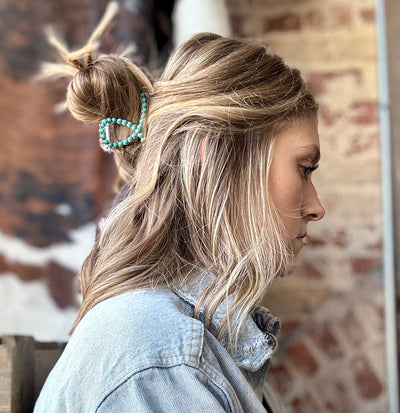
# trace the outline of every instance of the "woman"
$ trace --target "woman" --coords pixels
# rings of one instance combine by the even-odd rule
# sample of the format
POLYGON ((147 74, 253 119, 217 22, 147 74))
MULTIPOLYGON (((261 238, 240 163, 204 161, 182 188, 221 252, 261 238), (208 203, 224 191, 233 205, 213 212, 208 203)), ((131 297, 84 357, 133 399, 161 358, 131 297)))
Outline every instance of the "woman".
POLYGON ((80 121, 99 123, 100 145, 114 154, 121 182, 119 201, 104 220, 94 246, 80 273, 83 300, 70 342, 47 380, 34 412, 244 412, 275 411, 272 399, 263 400, 264 379, 275 347, 279 321, 258 304, 272 280, 289 272, 294 257, 305 243, 308 222, 322 219, 324 211, 311 180, 311 173, 318 167, 319 143, 317 127, 317 105, 297 70, 289 68, 279 57, 269 54, 263 46, 212 34, 198 34, 180 47, 171 57, 159 80, 153 84, 137 66, 124 57, 107 55, 94 56, 99 29, 86 47, 72 54, 53 37, 52 42, 60 51, 69 66, 54 66, 49 74, 72 76, 67 95, 69 110, 80 121))

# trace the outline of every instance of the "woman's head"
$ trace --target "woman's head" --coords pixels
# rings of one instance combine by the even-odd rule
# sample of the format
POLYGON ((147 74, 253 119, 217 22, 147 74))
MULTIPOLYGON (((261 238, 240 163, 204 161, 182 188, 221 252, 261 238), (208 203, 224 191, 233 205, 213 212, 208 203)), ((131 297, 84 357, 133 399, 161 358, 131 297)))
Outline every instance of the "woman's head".
MULTIPOLYGON (((91 57, 85 71, 80 68, 70 84, 67 100, 72 113, 83 121, 100 122, 103 118, 116 117, 138 122, 140 110, 140 93, 146 93, 148 105, 147 115, 143 125, 144 143, 136 142, 114 151, 123 186, 121 200, 110 212, 94 247, 81 272, 83 303, 78 320, 93 306, 107 297, 135 288, 149 288, 158 285, 176 285, 195 272, 212 271, 216 280, 203 295, 197 309, 204 303, 206 321, 210 320, 215 310, 228 295, 234 295, 235 303, 226 320, 237 310, 242 315, 250 311, 274 277, 287 271, 296 252, 287 213, 296 214, 294 219, 307 221, 301 209, 287 211, 279 202, 279 180, 270 178, 270 170, 274 170, 274 151, 280 152, 278 139, 290 143, 287 133, 306 123, 315 125, 317 106, 297 70, 289 68, 280 58, 269 53, 263 46, 207 33, 197 35, 181 46, 170 59, 158 82, 153 83, 129 60, 115 56, 91 57)), ((122 140, 124 127, 116 125, 110 139, 122 140)), ((307 185, 307 194, 312 192, 307 185)))
MULTIPOLYGON (((176 184, 180 185, 180 201, 185 204, 185 220, 191 223, 191 240, 198 240, 199 246, 208 241, 205 249, 210 255, 203 263, 212 266, 216 256, 223 254, 235 261, 240 260, 244 251, 253 251, 256 245, 265 251, 267 245, 271 255, 276 254, 275 260, 279 268, 276 272, 282 271, 290 260, 287 253, 298 252, 283 239, 291 229, 285 227, 283 216, 290 212, 281 210, 274 202, 269 186, 269 171, 272 161, 277 139, 288 130, 296 130, 299 123, 316 124, 317 105, 305 85, 298 70, 289 68, 280 57, 269 54, 265 47, 204 32, 195 36, 183 45, 170 59, 160 79, 154 85, 147 122, 147 142, 144 147, 142 156, 131 172, 142 182, 147 182, 152 171, 153 182, 160 176, 174 180, 178 177, 176 184), (137 175, 139 171, 145 171, 147 177, 137 175)), ((319 146, 318 135, 314 127, 314 144, 319 146)), ((301 213, 299 206, 298 211, 291 210, 290 215, 298 217, 301 213)), ((205 257, 205 252, 201 247, 198 253, 205 257)))

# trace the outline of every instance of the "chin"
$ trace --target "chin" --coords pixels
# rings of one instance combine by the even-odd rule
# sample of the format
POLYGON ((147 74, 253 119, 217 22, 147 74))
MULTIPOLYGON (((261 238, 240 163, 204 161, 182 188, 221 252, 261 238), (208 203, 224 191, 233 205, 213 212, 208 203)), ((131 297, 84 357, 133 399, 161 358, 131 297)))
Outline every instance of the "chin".
POLYGON ((300 238, 295 238, 297 239, 294 239, 291 245, 291 249, 294 257, 296 257, 300 252, 305 245, 305 240, 304 238, 298 239, 300 238))
POLYGON ((293 251, 293 256, 294 258, 298 256, 302 249, 302 247, 298 247, 297 249, 293 251))
POLYGON ((292 274, 294 270, 295 260, 305 245, 305 243, 303 239, 299 239, 295 238, 290 244, 289 249, 290 249, 291 261, 289 265, 287 265, 285 271, 283 271, 276 277, 280 278, 288 276, 292 274))

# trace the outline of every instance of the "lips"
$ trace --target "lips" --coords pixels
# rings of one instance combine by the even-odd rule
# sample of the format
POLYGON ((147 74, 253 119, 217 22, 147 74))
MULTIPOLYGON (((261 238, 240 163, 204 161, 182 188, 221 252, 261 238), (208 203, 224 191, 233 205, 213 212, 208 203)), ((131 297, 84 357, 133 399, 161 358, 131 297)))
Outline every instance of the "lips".
POLYGON ((302 243, 303 246, 306 245, 307 237, 307 233, 303 233, 299 234, 296 238, 298 240, 302 243))

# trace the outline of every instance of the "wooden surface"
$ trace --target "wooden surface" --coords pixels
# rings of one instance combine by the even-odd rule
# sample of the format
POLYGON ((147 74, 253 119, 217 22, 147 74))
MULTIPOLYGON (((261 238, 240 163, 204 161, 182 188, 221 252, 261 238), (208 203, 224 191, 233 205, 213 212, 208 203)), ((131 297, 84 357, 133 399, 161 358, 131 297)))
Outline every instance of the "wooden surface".
POLYGON ((34 341, 32 337, 16 336, 4 336, 1 338, 0 353, 0 413, 28 413, 32 411, 34 396, 34 341))
POLYGON ((48 375, 54 365, 62 353, 66 343, 43 343, 35 342, 32 337, 24 336, 2 336, 0 339, 0 413, 31 413, 35 402, 48 375))

